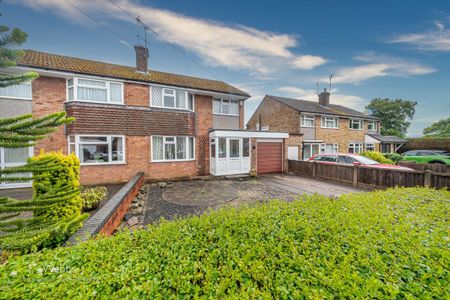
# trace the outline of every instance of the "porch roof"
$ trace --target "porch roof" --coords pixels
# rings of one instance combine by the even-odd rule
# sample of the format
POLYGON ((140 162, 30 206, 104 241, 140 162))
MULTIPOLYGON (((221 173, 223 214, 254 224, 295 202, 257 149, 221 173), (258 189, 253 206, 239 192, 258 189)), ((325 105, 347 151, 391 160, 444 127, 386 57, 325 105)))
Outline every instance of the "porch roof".
POLYGON ((367 134, 367 135, 383 143, 406 143, 407 141, 408 140, 395 136, 384 136, 380 134, 369 134, 371 133, 367 134))
POLYGON ((289 133, 284 132, 264 131, 237 130, 227 129, 211 129, 209 132, 209 138, 220 137, 226 137, 249 138, 264 138, 268 139, 272 138, 276 139, 285 138, 289 138, 289 133))

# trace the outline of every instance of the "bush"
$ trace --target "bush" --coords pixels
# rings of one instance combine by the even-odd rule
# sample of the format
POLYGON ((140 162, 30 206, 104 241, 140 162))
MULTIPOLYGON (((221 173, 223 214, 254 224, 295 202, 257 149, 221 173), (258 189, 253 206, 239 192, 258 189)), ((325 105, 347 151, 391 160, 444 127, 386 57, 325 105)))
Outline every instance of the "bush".
POLYGON ((380 163, 381 164, 394 164, 394 162, 383 155, 383 153, 375 151, 364 151, 366 152, 361 152, 360 155, 376 161, 380 163))
POLYGON ((289 203, 278 201, 252 207, 226 208, 196 217, 161 223, 133 233, 123 231, 112 237, 87 241, 76 246, 60 248, 13 258, 0 267, 0 298, 86 298, 107 297, 113 299, 134 298, 152 299, 181 298, 275 298, 280 299, 295 298, 372 298, 385 299, 408 298, 446 298, 449 292, 448 280, 450 252, 448 246, 447 233, 450 191, 421 188, 399 188, 380 191, 344 195, 335 200, 321 195, 304 196, 300 200, 289 203))
POLYGON ((86 211, 97 209, 101 201, 103 201, 107 196, 107 188, 103 186, 99 187, 88 187, 90 188, 82 187, 81 190, 81 196, 83 204, 83 210, 86 211))
POLYGON ((384 156, 388 159, 389 159, 395 163, 395 164, 398 163, 398 162, 403 160, 403 155, 396 153, 385 153, 384 156))

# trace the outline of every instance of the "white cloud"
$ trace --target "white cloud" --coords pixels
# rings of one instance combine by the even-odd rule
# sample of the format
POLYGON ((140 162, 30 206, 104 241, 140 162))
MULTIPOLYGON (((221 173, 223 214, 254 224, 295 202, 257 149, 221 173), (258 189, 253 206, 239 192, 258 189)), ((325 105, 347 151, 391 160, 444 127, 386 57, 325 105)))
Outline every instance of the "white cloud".
POLYGON ((437 29, 416 33, 404 34, 398 35, 388 41, 391 43, 398 43, 407 44, 411 45, 420 50, 431 51, 450 52, 450 29, 446 28, 445 22, 437 20, 433 22, 436 28, 437 29))
MULTIPOLYGON (((296 55, 290 50, 298 45, 297 39, 294 35, 270 32, 244 26, 223 24, 214 21, 190 17, 169 11, 141 5, 135 2, 127 0, 120 0, 115 2, 133 16, 140 16, 141 20, 152 27, 158 34, 171 43, 177 45, 195 53, 207 63, 211 65, 227 67, 233 69, 252 70, 256 67, 261 72, 265 74, 275 71, 275 67, 294 68, 308 70, 325 63, 325 59, 319 56, 309 55, 296 55)), ((135 24, 136 22, 113 4, 107 1, 95 0, 90 1, 76 0, 69 0, 72 5, 63 0, 19 0, 20 3, 35 9, 50 9, 59 14, 69 15, 74 22, 83 16, 73 5, 93 15, 98 16, 119 19, 135 24)))
MULTIPOLYGON (((363 55, 354 57, 355 60, 367 63, 366 64, 350 67, 341 68, 333 74, 332 83, 351 83, 356 84, 369 79, 388 76, 395 77, 405 77, 430 74, 437 71, 435 68, 414 62, 389 56, 376 55, 372 53, 370 53, 363 55)), ((329 77, 318 80, 322 82, 329 82, 329 77)))
MULTIPOLYGON (((335 88, 331 90, 330 99, 330 104, 336 104, 341 105, 358 110, 362 111, 366 102, 363 98, 355 95, 350 95, 339 93, 339 90, 335 88)), ((292 86, 286 86, 278 88, 279 92, 288 97, 312 101, 318 101, 317 91, 308 89, 304 89, 292 86)))

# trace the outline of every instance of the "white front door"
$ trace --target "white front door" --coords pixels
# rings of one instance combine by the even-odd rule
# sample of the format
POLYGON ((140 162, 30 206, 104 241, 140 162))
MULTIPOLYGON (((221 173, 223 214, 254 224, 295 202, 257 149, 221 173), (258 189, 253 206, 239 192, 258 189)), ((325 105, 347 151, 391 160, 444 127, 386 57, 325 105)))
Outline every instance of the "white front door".
MULTIPOLYGON (((33 148, 31 147, 29 148, 13 148, 15 149, 7 148, 0 148, 0 169, 5 169, 16 166, 20 166, 26 163, 27 159, 33 155, 33 148)), ((10 188, 27 187, 31 186, 31 181, 12 183, 2 183, 0 179, 0 188, 10 188)), ((22 177, 25 176, 29 176, 29 174, 19 174, 18 176, 22 177)))
POLYGON ((228 175, 248 173, 250 170, 250 142, 249 138, 231 138, 219 137, 210 140, 210 145, 211 157, 214 153, 216 158, 211 158, 211 165, 210 170, 213 175, 228 175))

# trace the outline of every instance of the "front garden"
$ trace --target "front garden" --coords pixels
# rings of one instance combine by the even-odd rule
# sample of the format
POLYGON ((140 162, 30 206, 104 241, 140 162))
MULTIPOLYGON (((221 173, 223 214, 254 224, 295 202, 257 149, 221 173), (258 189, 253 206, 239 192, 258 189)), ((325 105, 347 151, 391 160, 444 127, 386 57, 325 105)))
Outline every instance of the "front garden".
POLYGON ((448 246, 448 236, 450 191, 421 188, 399 188, 367 193, 346 194, 335 199, 317 195, 307 196, 290 203, 278 201, 251 206, 230 207, 199 216, 173 221, 166 221, 132 233, 128 231, 121 232, 112 237, 88 241, 72 247, 65 247, 9 258, 0 268, 1 298, 70 298, 74 297, 133 298, 223 298, 229 296, 239 298, 300 298, 303 294, 307 298, 445 298, 450 292, 449 279, 450 252, 448 246))

